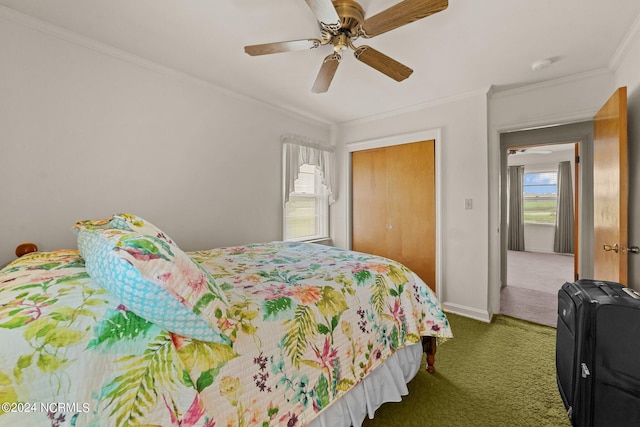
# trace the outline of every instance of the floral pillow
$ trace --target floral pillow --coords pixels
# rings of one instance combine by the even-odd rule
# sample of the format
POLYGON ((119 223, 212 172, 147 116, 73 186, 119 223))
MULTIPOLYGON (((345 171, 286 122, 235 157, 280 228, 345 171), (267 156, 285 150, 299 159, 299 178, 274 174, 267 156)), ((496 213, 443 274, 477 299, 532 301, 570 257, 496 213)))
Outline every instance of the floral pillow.
POLYGON ((96 220, 83 220, 76 222, 76 225, 71 229, 78 230, 81 228, 94 229, 117 229, 137 232, 161 238, 168 241, 173 244, 173 241, 160 229, 151 223, 135 215, 126 213, 118 213, 120 214, 115 214, 109 218, 96 220))
POLYGON ((150 234, 138 231, 108 228, 100 221, 81 221, 73 228, 78 230, 78 247, 85 261, 87 273, 99 284, 117 296, 128 309, 163 328, 177 334, 210 342, 227 343, 231 340, 216 328, 218 320, 222 318, 229 303, 224 293, 206 270, 180 249, 161 232, 150 234))

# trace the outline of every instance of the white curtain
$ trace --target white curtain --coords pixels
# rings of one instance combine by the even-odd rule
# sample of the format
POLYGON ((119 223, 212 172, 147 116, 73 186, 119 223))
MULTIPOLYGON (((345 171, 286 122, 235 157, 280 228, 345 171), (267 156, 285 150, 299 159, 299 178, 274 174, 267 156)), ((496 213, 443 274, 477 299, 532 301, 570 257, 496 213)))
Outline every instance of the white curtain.
POLYGON ((508 250, 525 251, 524 232, 523 192, 523 186, 524 166, 508 166, 508 250))
POLYGON ((569 161, 559 162, 558 168, 557 187, 557 201, 556 218, 554 242, 554 252, 561 253, 574 253, 574 211, 572 173, 571 172, 571 164, 569 161))
POLYGON ((329 204, 333 204, 337 198, 335 156, 333 147, 327 145, 319 141, 297 135, 285 135, 280 139, 283 143, 284 157, 284 169, 285 173, 284 186, 284 202, 288 202, 290 195, 294 188, 294 184, 299 175, 300 167, 304 164, 314 165, 319 168, 323 176, 323 184, 327 187, 329 195, 329 204))

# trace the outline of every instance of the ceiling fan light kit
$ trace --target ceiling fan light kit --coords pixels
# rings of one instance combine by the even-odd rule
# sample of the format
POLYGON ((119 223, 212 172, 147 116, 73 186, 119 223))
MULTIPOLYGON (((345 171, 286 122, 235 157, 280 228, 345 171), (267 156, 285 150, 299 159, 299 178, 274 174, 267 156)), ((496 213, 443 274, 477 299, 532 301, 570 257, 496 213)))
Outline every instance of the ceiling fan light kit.
POLYGON ((305 0, 319 21, 321 29, 321 37, 256 45, 245 46, 245 52, 252 56, 313 49, 332 44, 334 52, 325 58, 311 90, 315 93, 322 93, 327 91, 336 72, 344 51, 352 49, 356 59, 395 80, 399 82, 409 77, 413 73, 412 69, 369 46, 354 46, 353 42, 360 37, 370 38, 410 23, 446 9, 448 5, 448 0, 404 0, 365 20, 364 8, 354 0, 305 0))

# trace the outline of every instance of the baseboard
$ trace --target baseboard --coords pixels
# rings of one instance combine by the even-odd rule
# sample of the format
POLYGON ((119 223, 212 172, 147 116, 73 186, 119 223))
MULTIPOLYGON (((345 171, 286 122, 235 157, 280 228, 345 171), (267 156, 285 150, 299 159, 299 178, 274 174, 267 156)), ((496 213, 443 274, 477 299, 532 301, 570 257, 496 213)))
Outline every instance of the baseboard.
POLYGON ((447 302, 443 302, 442 306, 444 310, 452 313, 489 323, 491 322, 491 316, 488 311, 462 305, 454 303, 447 302))

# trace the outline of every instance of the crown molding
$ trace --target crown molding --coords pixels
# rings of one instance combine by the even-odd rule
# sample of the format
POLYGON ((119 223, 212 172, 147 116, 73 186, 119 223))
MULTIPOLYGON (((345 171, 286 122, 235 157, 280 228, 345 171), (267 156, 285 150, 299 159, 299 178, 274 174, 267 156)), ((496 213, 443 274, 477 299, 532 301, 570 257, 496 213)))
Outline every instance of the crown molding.
POLYGON ((608 65, 609 69, 610 69, 616 72, 621 64, 627 56, 632 45, 640 36, 640 15, 638 15, 627 33, 625 37, 616 50, 610 61, 608 65))
POLYGON ((515 121, 495 124, 491 126, 492 131, 498 133, 529 130, 531 130, 581 122, 592 120, 597 113, 597 110, 584 110, 572 113, 573 114, 550 115, 526 121, 515 121))
POLYGON ((612 70, 606 67, 589 71, 549 80, 537 83, 501 90, 496 89, 492 91, 492 98, 497 98, 535 91, 545 88, 547 88, 574 82, 607 74, 611 74, 612 70))
POLYGON ((356 126, 380 120, 405 114, 415 111, 423 109, 431 108, 479 96, 487 96, 491 89, 490 86, 476 90, 462 93, 446 97, 436 99, 423 103, 417 104, 403 108, 386 112, 365 117, 339 123, 339 127, 347 127, 356 126))
POLYGON ((186 82, 203 86, 229 97, 271 109, 293 118, 317 125, 330 126, 332 122, 324 118, 302 111, 285 108, 242 94, 189 74, 155 62, 91 38, 66 29, 2 5, 0 5, 0 19, 34 30, 97 53, 102 54, 165 76, 186 82))

